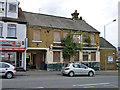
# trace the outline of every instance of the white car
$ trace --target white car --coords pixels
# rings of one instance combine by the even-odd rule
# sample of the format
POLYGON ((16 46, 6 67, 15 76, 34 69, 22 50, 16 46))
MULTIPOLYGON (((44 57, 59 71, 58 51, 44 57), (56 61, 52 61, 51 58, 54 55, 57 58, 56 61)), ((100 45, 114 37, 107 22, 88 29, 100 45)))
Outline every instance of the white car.
POLYGON ((16 72, 16 68, 12 65, 8 63, 4 62, 0 62, 0 76, 4 76, 8 79, 10 79, 14 76, 16 72))
POLYGON ((67 63, 69 64, 65 64, 63 68, 62 66, 61 72, 63 76, 65 74, 70 76, 71 77, 75 75, 90 75, 88 76, 93 77, 95 74, 95 70, 86 66, 86 65, 79 63, 67 63))

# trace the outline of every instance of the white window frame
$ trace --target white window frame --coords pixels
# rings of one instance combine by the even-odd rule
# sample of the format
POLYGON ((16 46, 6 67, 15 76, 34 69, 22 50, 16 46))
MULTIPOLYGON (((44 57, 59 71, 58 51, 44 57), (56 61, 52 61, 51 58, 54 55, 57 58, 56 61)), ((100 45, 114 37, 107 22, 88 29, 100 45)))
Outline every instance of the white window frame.
POLYGON ((38 29, 40 33, 40 37, 39 35, 40 39, 40 40, 35 40, 34 37, 34 31, 38 30, 36 29, 37 30, 33 30, 33 38, 32 42, 34 42, 38 43, 36 42, 41 43, 42 42, 41 39, 41 30, 38 29))
POLYGON ((0 30, 1 34, 0 37, 2 37, 3 33, 3 25, 4 24, 0 23, 0 28, 1 32, 0 30))
POLYGON ((74 33, 73 35, 73 39, 78 36, 79 36, 78 39, 81 40, 77 43, 82 43, 82 34, 80 33, 74 33))
POLYGON ((8 24, 7 37, 16 37, 16 31, 17 29, 16 24, 8 24), (14 35, 15 34, 14 36, 10 35, 9 34, 8 36, 9 32, 10 29, 14 29, 15 31, 14 35), (12 27, 8 25, 14 25, 16 27, 12 27))
POLYGON ((61 43, 61 32, 59 31, 54 31, 54 42, 53 43, 61 44, 59 43, 61 43), (55 32, 59 32, 60 34, 60 38, 59 36, 60 40, 60 41, 55 41, 55 32))
POLYGON ((15 12, 17 11, 17 5, 15 4, 9 3, 9 12, 15 12), (10 10, 10 5, 15 6, 15 11, 14 10, 10 10))

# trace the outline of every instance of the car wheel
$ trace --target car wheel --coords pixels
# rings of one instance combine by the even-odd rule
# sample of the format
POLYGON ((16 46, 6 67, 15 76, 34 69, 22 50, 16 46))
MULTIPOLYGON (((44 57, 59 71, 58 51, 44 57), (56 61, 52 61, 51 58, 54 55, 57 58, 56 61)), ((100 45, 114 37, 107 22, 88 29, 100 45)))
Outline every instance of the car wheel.
POLYGON ((72 72, 69 72, 69 76, 72 77, 74 76, 74 72, 70 71, 72 72))
POLYGON ((12 72, 8 72, 7 74, 6 72, 6 77, 7 79, 11 79, 13 77, 13 73, 12 72))
POLYGON ((91 77, 95 76, 94 75, 94 74, 91 70, 88 75, 91 77))

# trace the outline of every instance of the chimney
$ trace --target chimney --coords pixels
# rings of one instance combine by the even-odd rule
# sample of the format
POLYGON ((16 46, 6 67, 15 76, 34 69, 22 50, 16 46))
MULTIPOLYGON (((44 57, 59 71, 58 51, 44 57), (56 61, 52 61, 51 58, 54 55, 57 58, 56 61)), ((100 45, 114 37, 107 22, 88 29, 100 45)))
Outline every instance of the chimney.
POLYGON ((78 14, 76 9, 75 12, 70 15, 72 15, 72 19, 77 20, 78 20, 78 18, 79 12, 78 14))

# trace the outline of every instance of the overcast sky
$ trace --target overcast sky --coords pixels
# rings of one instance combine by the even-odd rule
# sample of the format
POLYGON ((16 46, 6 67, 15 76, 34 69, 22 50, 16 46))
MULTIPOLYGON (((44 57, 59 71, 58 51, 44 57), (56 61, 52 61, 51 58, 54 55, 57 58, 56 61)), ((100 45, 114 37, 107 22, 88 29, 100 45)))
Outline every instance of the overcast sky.
POLYGON ((71 13, 75 12, 74 11, 74 10, 78 10, 79 14, 80 12, 79 16, 82 16, 85 21, 89 24, 95 28, 99 31, 101 32, 100 36, 104 37, 104 25, 105 25, 115 19, 117 19, 117 21, 110 24, 106 26, 106 39, 115 46, 117 47, 118 45, 118 3, 120 0, 17 0, 20 2, 20 6, 24 12, 25 11, 39 13, 52 15, 66 17, 71 18, 71 13))

